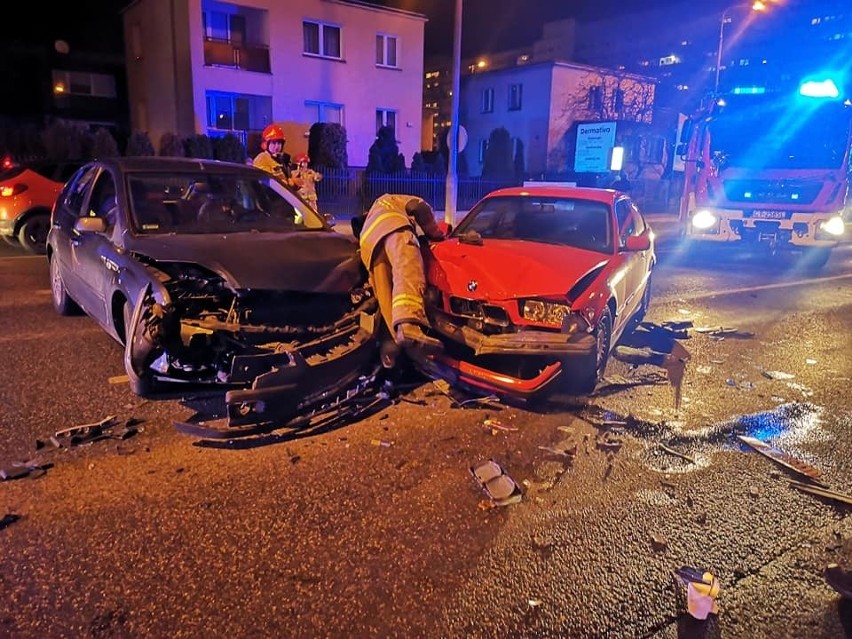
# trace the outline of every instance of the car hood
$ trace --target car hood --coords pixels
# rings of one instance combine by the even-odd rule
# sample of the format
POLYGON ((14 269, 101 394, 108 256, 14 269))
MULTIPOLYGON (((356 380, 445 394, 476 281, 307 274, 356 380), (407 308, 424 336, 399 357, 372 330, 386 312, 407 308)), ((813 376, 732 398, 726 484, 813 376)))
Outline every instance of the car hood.
POLYGON ((307 292, 344 293, 363 282, 362 267, 354 239, 334 232, 315 231, 284 234, 254 233, 187 235, 172 235, 137 237, 127 244, 127 249, 156 261, 198 264, 220 275, 231 289, 281 290, 307 292))
POLYGON ((427 251, 427 280, 445 292, 464 297, 496 300, 530 296, 565 295, 579 279, 594 267, 608 261, 612 257, 596 252, 562 246, 514 240, 485 240, 478 246, 451 239, 431 245, 427 251))

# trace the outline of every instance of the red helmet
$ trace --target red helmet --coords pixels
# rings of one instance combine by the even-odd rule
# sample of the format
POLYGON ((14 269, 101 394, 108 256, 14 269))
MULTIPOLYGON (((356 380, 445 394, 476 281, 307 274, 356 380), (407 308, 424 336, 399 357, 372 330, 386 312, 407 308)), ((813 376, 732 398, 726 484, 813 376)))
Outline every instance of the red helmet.
POLYGON ((286 138, 282 127, 276 124, 269 124, 263 131, 261 137, 262 137, 261 148, 266 151, 268 142, 275 141, 280 141, 285 144, 286 138))
POLYGON ((308 155, 303 153, 296 156, 294 161, 298 165, 302 164, 303 163, 310 163, 310 159, 308 155))

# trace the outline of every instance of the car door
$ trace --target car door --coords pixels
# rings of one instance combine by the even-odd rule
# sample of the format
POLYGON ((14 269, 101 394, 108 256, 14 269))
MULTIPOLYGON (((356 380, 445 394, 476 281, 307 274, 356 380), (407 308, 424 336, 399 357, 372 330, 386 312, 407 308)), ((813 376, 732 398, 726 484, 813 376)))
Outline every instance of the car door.
POLYGON ((619 256, 622 262, 625 274, 623 280, 625 284, 625 297, 623 307, 621 311, 621 321, 627 321, 635 312, 640 304, 652 255, 651 250, 641 251, 626 251, 627 238, 631 236, 639 236, 650 231, 635 204, 628 196, 618 199, 615 205, 616 218, 618 226, 617 244, 619 256))
POLYGON ((80 217, 100 218, 106 222, 105 231, 84 231, 78 230, 71 242, 72 251, 75 261, 75 268, 83 281, 87 303, 86 311, 102 325, 108 328, 113 324, 110 311, 114 277, 118 269, 118 259, 112 239, 116 203, 116 181, 108 169, 102 168, 92 182, 82 208, 80 217))
POLYGON ((80 170, 68 183, 57 198, 52 215, 52 223, 49 240, 52 248, 51 260, 56 260, 62 281, 69 295, 88 313, 92 303, 88 289, 81 272, 77 270, 77 253, 78 233, 75 229, 75 225, 80 216, 88 196, 89 189, 98 171, 97 165, 88 165, 80 170))

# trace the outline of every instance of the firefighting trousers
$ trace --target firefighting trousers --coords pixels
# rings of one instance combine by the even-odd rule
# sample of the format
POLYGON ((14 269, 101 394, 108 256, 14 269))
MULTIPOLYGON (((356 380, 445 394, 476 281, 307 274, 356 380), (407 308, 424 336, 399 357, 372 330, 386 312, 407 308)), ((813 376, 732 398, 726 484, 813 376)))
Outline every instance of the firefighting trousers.
POLYGON ((384 321, 393 335, 398 324, 405 322, 412 322, 425 326, 429 326, 424 307, 425 277, 424 267, 419 243, 413 231, 407 228, 403 228, 391 233, 383 239, 373 257, 373 262, 370 272, 370 278, 384 321))

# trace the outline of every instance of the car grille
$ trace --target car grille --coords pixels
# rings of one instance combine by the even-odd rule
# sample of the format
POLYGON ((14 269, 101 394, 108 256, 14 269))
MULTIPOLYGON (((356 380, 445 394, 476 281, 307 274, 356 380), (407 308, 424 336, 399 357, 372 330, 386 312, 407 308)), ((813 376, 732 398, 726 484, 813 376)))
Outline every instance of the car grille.
POLYGON ((746 203, 750 202, 759 203, 764 209, 766 204, 785 205, 804 205, 811 204, 818 196, 822 186, 821 182, 773 180, 725 180, 724 185, 725 195, 728 201, 746 203))
POLYGON ((452 296, 449 301, 450 311, 457 315, 502 327, 507 327, 511 325, 511 321, 506 311, 502 307, 477 300, 452 296))

